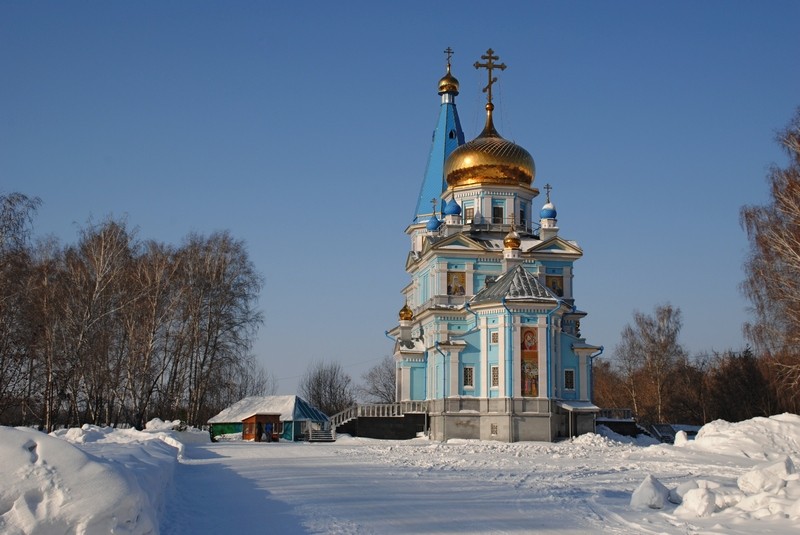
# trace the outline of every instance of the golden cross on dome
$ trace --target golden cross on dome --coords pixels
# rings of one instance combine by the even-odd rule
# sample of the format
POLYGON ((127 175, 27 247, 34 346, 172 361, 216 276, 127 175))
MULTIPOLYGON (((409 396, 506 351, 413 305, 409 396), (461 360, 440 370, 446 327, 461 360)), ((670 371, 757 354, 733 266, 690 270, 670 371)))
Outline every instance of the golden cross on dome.
POLYGON ((497 64, 493 62, 499 59, 499 56, 494 56, 494 52, 491 48, 487 50, 486 55, 482 55, 480 58, 487 61, 485 63, 475 62, 474 65, 475 69, 482 68, 486 68, 488 73, 488 85, 483 90, 484 93, 488 93, 487 98, 488 103, 492 103, 492 86, 497 80, 497 78, 492 76, 492 70, 497 69, 504 70, 508 67, 503 63, 497 64))
POLYGON ((450 62, 452 55, 453 57, 454 52, 451 47, 446 47, 448 48, 444 50, 444 52, 447 56, 447 63, 448 67, 450 66, 451 60, 450 62))

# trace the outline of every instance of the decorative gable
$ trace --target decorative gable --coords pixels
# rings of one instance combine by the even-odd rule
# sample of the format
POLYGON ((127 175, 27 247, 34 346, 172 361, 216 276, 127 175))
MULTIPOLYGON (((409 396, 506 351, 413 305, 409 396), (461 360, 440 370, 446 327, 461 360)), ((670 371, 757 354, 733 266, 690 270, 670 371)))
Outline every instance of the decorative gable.
POLYGON ((555 236, 547 240, 541 242, 528 249, 526 252, 540 254, 551 254, 576 258, 582 257, 583 253, 580 247, 574 242, 565 240, 557 236, 555 236))
POLYGON ((482 253, 487 250, 483 244, 461 233, 433 242, 428 242, 428 247, 425 252, 431 250, 439 252, 456 251, 468 251, 482 253))

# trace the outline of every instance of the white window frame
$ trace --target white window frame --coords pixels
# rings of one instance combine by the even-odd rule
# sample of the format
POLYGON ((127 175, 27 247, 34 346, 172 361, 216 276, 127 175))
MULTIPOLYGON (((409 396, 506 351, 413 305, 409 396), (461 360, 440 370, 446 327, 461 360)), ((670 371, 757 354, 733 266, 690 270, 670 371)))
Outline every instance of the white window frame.
POLYGON ((464 366, 462 374, 462 385, 464 389, 475 389, 475 366, 464 366), (467 381, 469 374, 469 384, 467 381))
POLYGON ((490 368, 490 388, 495 389, 499 388, 499 365, 492 365, 490 368))

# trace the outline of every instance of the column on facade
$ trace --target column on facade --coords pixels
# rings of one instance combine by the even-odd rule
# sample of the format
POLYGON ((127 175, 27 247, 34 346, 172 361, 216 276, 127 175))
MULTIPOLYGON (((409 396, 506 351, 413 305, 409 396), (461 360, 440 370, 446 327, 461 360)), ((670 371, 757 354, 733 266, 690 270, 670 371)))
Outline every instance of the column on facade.
POLYGON ((470 296, 476 293, 474 286, 474 264, 471 262, 466 262, 465 267, 465 289, 466 295, 470 296))
POLYGON ((573 298, 573 280, 572 267, 566 265, 563 269, 562 279, 563 287, 563 293, 565 298, 573 298))
POLYGON ((487 319, 484 317, 479 319, 480 331, 479 329, 480 337, 480 351, 481 359, 480 364, 481 366, 480 397, 490 397, 491 387, 491 372, 489 362, 489 335, 487 327, 487 319))
MULTIPOLYGON (((433 270, 433 276, 435 283, 435 288, 432 289, 431 296, 437 296, 446 295, 447 281, 447 264, 446 260, 439 258, 434 265, 433 270)), ((441 302, 438 300, 433 301, 436 303, 441 302)))
POLYGON ((500 372, 502 379, 502 385, 500 391, 503 397, 513 397, 515 394, 515 385, 519 382, 514 380, 513 339, 513 335, 514 317, 507 312, 500 315, 498 321, 499 339, 498 356, 498 360, 501 364, 500 372), (509 339, 509 327, 511 327, 511 339, 509 339), (509 364, 509 350, 511 359, 509 364))
POLYGON ((555 398, 560 398, 562 394, 560 389, 563 382, 563 371, 561 367, 561 359, 557 357, 560 353, 561 316, 554 314, 551 318, 551 326, 549 334, 550 338, 551 369, 548 374, 552 382, 551 395, 555 398))
POLYGON ((400 395, 400 401, 405 401, 411 399, 411 368, 404 366, 402 366, 399 371, 398 378, 399 383, 398 388, 400 395))
POLYGON ((443 355, 443 368, 445 375, 445 390, 442 394, 442 397, 455 397, 459 395, 460 389, 460 354, 465 345, 444 343, 439 345, 439 349, 443 355))
POLYGON ((540 314, 537 323, 539 336, 538 341, 539 353, 538 351, 539 371, 539 386, 538 391, 539 397, 547 397, 548 387, 551 373, 547 365, 548 345, 548 338, 550 335, 550 329, 547 328, 547 314, 540 314))
POLYGON ((512 324, 512 338, 509 342, 511 345, 512 378, 513 392, 513 397, 522 397, 522 373, 521 334, 521 316, 511 316, 512 324))
POLYGON ((588 386, 589 384, 589 363, 590 359, 584 354, 578 354, 579 367, 577 375, 578 375, 579 387, 579 399, 584 400, 589 400, 588 386))

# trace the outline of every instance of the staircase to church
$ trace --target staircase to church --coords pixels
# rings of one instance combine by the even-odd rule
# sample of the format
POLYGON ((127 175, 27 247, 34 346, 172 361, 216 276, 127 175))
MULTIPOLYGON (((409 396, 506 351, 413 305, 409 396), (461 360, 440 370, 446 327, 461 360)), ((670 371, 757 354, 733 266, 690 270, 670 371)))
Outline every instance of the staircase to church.
POLYGON ((308 441, 311 442, 335 442, 335 435, 333 429, 314 429, 309 432, 308 441))
POLYGON ((415 414, 419 415, 427 413, 427 402, 423 401, 405 401, 393 403, 361 404, 352 406, 334 415, 330 419, 330 427, 335 434, 337 428, 360 418, 375 419, 402 419, 408 414, 415 414))

